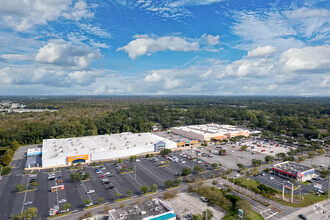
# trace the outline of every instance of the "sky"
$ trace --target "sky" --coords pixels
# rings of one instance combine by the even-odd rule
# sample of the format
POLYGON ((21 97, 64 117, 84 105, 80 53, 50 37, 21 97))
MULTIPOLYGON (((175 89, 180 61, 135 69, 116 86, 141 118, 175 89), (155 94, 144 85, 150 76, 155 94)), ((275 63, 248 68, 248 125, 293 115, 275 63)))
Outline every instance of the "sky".
POLYGON ((134 0, 46 0, 0 0, 0 95, 205 95, 228 96, 251 95, 308 96, 330 96, 330 0, 324 0, 134 0))

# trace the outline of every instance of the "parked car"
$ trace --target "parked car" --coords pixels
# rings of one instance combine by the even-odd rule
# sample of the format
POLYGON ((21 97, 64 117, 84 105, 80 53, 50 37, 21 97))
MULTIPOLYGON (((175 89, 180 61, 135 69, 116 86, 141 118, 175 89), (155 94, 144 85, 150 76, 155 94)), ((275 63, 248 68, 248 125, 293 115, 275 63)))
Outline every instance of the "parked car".
POLYGON ((24 206, 31 205, 32 205, 32 201, 28 201, 24 203, 24 206))
POLYGON ((91 202, 87 204, 84 206, 88 207, 93 205, 93 203, 91 202))
POLYGON ((105 176, 107 175, 103 175, 99 176, 99 178, 107 177, 105 176))
POLYGON ((207 202, 208 200, 204 197, 200 197, 201 201, 203 202, 207 202))
POLYGON ((66 199, 62 199, 57 202, 59 203, 65 203, 66 201, 66 199))
POLYGON ((114 185, 110 183, 108 187, 106 188, 107 190, 110 189, 114 188, 114 185))
POLYGON ((307 220, 306 216, 302 215, 304 214, 299 214, 298 217, 299 218, 303 220, 307 220))
POLYGON ((94 190, 90 190, 86 192, 89 194, 90 193, 94 193, 96 191, 94 190))

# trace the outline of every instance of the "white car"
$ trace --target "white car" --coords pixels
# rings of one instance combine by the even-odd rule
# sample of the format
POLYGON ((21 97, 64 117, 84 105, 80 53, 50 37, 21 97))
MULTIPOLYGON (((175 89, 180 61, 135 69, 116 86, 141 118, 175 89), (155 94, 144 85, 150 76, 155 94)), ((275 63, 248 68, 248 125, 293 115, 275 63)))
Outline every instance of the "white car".
POLYGON ((197 164, 201 164, 203 162, 199 160, 198 162, 197 160, 197 164))
POLYGON ((32 205, 32 201, 29 201, 24 203, 25 206, 30 205, 32 205))
POLYGON ((96 172, 97 174, 104 173, 102 171, 98 171, 96 172))
POLYGON ((185 161, 181 161, 182 164, 185 164, 187 162, 185 161))
POLYGON ((90 190, 86 192, 89 194, 90 193, 94 193, 96 191, 94 190, 90 190))
POLYGON ((140 162, 140 159, 136 159, 136 162, 140 162))
POLYGON ((61 203, 65 203, 66 201, 66 199, 62 199, 58 202, 61 203))

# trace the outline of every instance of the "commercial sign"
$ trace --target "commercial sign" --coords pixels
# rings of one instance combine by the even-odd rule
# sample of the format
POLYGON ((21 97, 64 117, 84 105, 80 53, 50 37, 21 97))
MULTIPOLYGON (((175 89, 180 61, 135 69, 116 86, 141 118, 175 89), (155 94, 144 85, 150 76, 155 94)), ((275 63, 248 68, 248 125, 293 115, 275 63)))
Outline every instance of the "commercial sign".
POLYGON ((73 156, 68 156, 68 162, 70 163, 75 160, 79 160, 82 159, 86 161, 89 160, 89 155, 87 154, 83 155, 79 155, 73 156))
POLYGON ((239 209, 238 210, 238 217, 242 219, 243 219, 243 210, 239 209))
POLYGON ((284 183, 284 187, 290 190, 292 189, 292 183, 288 182, 284 182, 283 185, 284 183))

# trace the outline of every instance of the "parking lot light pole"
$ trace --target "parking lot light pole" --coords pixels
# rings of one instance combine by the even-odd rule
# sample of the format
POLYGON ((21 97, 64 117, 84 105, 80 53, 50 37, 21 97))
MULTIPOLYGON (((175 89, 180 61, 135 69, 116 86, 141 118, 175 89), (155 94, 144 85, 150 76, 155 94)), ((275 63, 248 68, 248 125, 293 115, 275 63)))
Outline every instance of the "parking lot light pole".
POLYGON ((249 179, 249 178, 247 178, 247 188, 246 195, 248 191, 249 179))
POLYGON ((136 180, 136 165, 134 165, 135 173, 135 182, 136 180))

